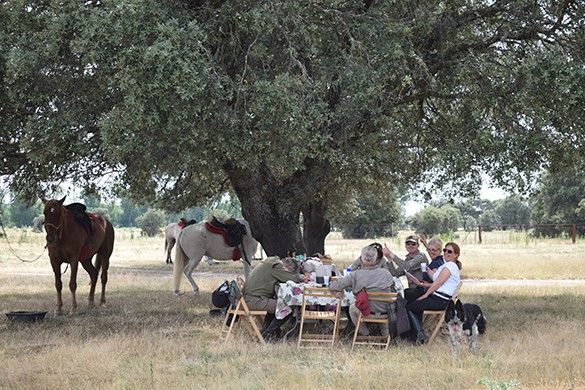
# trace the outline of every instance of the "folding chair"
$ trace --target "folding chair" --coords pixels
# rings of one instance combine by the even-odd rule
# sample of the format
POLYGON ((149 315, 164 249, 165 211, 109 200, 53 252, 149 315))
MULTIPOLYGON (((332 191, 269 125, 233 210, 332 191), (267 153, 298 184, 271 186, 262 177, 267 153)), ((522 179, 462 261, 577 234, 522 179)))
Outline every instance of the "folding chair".
MULTIPOLYGON (((431 343, 436 337, 439 331, 444 324, 445 310, 423 310, 423 327, 433 330, 427 343, 431 343), (436 322, 432 325, 436 318, 436 322)), ((462 285, 462 282, 460 282, 454 294, 451 299, 452 301, 456 301, 458 297, 459 291, 462 285)))
POLYGON ((241 287, 232 283, 230 288, 235 288, 237 302, 234 307, 231 303, 226 313, 222 328, 222 336, 226 345, 232 332, 236 325, 243 322, 252 338, 257 340, 264 345, 265 341, 260 331, 264 317, 267 315, 267 311, 254 310, 254 311, 250 310, 240 292, 241 287))
POLYGON ((301 314, 298 347, 319 347, 328 344, 332 345, 336 342, 337 337, 341 307, 341 300, 336 297, 334 292, 327 288, 311 287, 305 286, 303 293, 303 299, 301 309, 301 314), (313 322, 311 323, 322 322, 316 320, 328 320, 333 322, 333 328, 331 334, 306 331, 305 322, 313 322), (310 302, 321 298, 331 298, 336 300, 335 311, 324 311, 310 310, 307 305, 312 305, 310 302))
MULTIPOLYGON (((359 328, 361 324, 374 324, 385 325, 387 328, 389 324, 389 311, 382 315, 374 317, 370 316, 366 317, 360 312, 355 329, 352 345, 352 351, 355 345, 366 345, 381 346, 387 349, 391 339, 390 333, 388 336, 365 336, 359 335, 359 328)), ((395 303, 397 300, 398 293, 368 292, 368 302, 383 302, 388 304, 388 311, 391 310, 390 304, 395 303)))

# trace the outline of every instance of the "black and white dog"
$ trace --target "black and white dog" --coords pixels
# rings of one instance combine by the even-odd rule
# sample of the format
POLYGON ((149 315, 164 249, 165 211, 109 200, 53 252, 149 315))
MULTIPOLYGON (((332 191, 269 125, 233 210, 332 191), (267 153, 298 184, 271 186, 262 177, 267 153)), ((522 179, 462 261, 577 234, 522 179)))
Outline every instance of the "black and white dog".
POLYGON ((464 333, 468 338, 469 349, 472 353, 476 351, 477 338, 479 334, 484 334, 486 327, 486 320, 480 307, 475 304, 463 304, 458 298, 456 302, 450 301, 445 313, 445 322, 447 323, 450 337, 452 350, 455 356, 457 356, 464 333))

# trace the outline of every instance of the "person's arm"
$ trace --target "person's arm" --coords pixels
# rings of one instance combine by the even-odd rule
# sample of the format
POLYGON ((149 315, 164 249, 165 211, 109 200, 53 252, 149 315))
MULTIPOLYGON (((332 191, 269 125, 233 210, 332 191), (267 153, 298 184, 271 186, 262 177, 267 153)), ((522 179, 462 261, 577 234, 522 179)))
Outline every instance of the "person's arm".
POLYGON ((426 249, 428 253, 428 243, 426 237, 423 233, 417 233, 418 236, 420 241, 426 249))
POLYGON ((451 275, 451 274, 450 270, 446 267, 445 267, 434 281, 428 288, 424 294, 416 300, 419 300, 424 299, 428 297, 445 283, 445 282, 451 275))
POLYGON ((341 291, 352 286, 352 278, 353 274, 352 274, 345 276, 333 281, 332 280, 329 286, 329 289, 333 291, 341 291))
POLYGON ((383 252, 384 256, 387 258, 390 263, 393 263, 397 265, 396 269, 398 274, 393 276, 399 276, 404 275, 404 271, 407 267, 405 265, 405 261, 392 252, 385 243, 384 245, 383 252))
POLYGON ((272 268, 272 274, 279 282, 283 283, 291 280, 297 283, 301 282, 305 279, 305 275, 299 274, 294 273, 286 270, 282 263, 276 263, 272 268))

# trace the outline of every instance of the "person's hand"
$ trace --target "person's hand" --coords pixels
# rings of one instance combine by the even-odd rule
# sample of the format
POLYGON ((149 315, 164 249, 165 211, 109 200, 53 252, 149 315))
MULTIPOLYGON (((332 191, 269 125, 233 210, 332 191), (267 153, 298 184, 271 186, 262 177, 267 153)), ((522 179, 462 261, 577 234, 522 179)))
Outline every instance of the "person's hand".
POLYGON ((417 235, 422 244, 426 247, 425 248, 427 247, 427 241, 426 237, 424 233, 417 233, 417 235))
POLYGON ((393 253, 387 246, 385 242, 384 244, 384 248, 382 250, 385 257, 389 258, 393 257, 393 253))
POLYGON ((421 284, 420 285, 425 288, 426 288, 430 287, 432 283, 430 283, 426 281, 421 281, 421 284))
POLYGON ((416 301, 425 299, 429 296, 427 294, 425 294, 421 295, 419 298, 415 299, 418 300, 416 301))

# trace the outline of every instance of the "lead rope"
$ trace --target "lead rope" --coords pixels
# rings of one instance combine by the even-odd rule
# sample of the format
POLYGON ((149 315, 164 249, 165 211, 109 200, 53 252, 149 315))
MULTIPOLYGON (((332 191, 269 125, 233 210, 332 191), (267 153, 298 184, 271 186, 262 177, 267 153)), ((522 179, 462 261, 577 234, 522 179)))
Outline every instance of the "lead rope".
POLYGON ((0 227, 8 245, 9 249, 14 256, 22 262, 29 263, 31 263, 36 261, 43 255, 47 248, 47 246, 45 245, 42 253, 32 260, 27 260, 22 258, 15 252, 9 239, 8 240, 8 235, 4 227, 4 225, 2 221, 3 217, 1 209, 0 210, 0 227))

